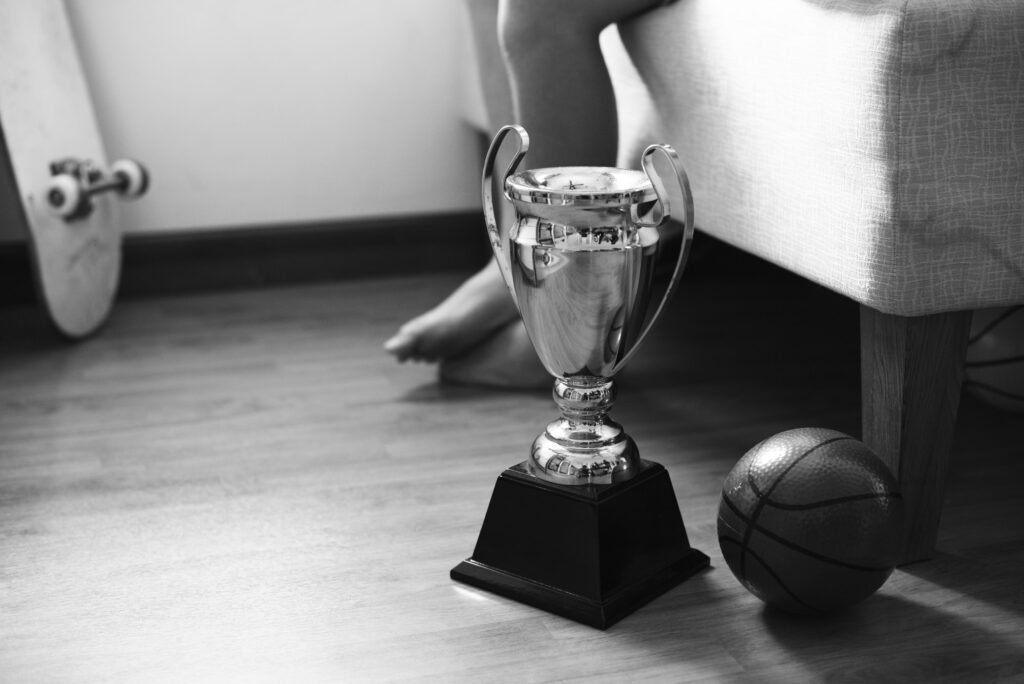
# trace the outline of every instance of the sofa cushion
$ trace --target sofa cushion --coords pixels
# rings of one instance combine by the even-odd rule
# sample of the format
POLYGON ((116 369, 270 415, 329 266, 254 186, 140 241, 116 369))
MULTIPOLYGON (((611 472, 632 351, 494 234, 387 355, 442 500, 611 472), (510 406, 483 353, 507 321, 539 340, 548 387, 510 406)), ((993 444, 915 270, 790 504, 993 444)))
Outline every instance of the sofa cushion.
POLYGON ((1024 302, 1024 3, 999 0, 680 0, 619 27, 631 64, 604 41, 619 100, 624 162, 639 160, 640 144, 658 140, 675 145, 690 177, 700 229, 885 313, 916 315, 1024 302))

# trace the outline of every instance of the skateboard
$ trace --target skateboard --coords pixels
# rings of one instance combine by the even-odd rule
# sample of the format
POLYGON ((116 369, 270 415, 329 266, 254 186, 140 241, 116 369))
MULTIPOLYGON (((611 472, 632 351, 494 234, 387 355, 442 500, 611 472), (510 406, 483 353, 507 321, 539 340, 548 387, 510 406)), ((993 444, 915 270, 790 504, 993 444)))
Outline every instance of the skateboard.
POLYGON ((37 287, 50 318, 60 332, 72 339, 87 337, 103 326, 112 309, 120 277, 122 227, 118 197, 140 197, 149 187, 149 173, 140 163, 124 159, 108 165, 92 103, 63 0, 0 0, 0 132, 3 144, 0 148, 16 185, 25 224, 37 287))

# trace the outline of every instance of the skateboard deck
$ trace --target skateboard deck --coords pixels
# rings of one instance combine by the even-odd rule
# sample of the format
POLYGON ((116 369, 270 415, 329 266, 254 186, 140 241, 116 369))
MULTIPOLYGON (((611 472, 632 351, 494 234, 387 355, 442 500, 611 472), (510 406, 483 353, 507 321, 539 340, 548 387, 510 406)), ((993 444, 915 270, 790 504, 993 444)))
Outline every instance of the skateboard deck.
POLYGON ((50 164, 71 158, 88 160, 97 167, 105 167, 107 161, 91 100, 63 0, 0 0, 0 126, 7 158, 0 161, 10 166, 22 207, 38 290, 51 319, 61 333, 76 339, 92 334, 105 322, 111 310, 120 278, 122 229, 117 197, 110 195, 91 197, 89 211, 69 219, 56 214, 48 204, 48 187, 54 175, 50 164))

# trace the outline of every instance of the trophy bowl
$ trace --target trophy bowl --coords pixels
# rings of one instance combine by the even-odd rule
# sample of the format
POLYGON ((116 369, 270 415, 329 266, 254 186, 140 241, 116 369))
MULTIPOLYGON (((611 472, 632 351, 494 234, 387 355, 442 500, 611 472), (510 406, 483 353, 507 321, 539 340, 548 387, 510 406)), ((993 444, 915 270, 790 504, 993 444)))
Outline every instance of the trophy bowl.
POLYGON ((483 170, 482 190, 487 230, 496 261, 541 362, 554 379, 553 397, 561 413, 534 441, 527 459, 499 477, 473 557, 454 568, 451 577, 603 629, 708 564, 708 557, 690 547, 667 472, 660 464, 642 460, 635 442, 608 414, 615 399, 613 377, 632 357, 664 309, 681 276, 693 237, 693 206, 688 181, 671 146, 650 145, 641 156, 642 171, 603 167, 555 167, 516 172, 530 145, 526 130, 515 125, 500 128, 488 151, 483 170), (684 231, 671 278, 652 314, 650 309, 656 265, 664 241, 658 229, 672 219, 674 207, 684 231), (507 137, 517 138, 517 148, 501 182, 502 193, 514 208, 514 220, 506 227, 497 222, 493 198, 495 160, 507 137), (681 207, 674 206, 668 188, 678 187, 681 207))
POLYGON ((646 332, 645 321, 660 239, 654 223, 643 222, 658 198, 646 174, 631 170, 596 167, 569 167, 532 170, 506 178, 506 194, 515 208, 516 220, 494 257, 499 260, 529 336, 545 368, 555 377, 553 395, 562 415, 533 442, 528 471, 542 479, 565 484, 611 484, 634 476, 640 455, 634 442, 607 414, 614 400, 613 376, 629 358, 646 332))

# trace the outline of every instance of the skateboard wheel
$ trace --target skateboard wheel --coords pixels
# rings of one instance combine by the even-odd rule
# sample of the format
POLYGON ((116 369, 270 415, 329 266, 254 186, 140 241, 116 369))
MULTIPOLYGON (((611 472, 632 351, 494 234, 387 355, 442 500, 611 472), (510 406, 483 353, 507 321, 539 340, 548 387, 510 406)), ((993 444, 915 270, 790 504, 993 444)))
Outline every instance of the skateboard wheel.
POLYGON ((44 194, 48 208, 56 215, 66 219, 75 215, 80 209, 83 198, 82 190, 78 180, 72 176, 65 174, 60 174, 50 178, 44 190, 44 194))
POLYGON ((144 194, 148 188, 149 182, 149 173, 140 163, 130 159, 120 159, 111 164, 111 173, 123 181, 124 187, 119 190, 120 194, 131 198, 138 197, 144 194))

